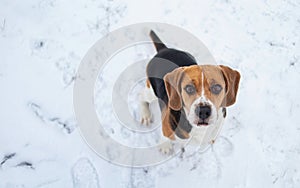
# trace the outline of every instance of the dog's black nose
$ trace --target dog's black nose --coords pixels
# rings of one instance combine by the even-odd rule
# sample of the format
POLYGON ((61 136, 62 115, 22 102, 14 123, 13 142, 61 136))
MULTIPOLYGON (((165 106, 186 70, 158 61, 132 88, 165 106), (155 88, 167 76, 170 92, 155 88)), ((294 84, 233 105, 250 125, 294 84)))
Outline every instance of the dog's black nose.
POLYGON ((207 118, 211 115, 211 107, 206 105, 207 106, 200 106, 200 105, 196 107, 195 112, 198 117, 203 120, 205 120, 207 118))

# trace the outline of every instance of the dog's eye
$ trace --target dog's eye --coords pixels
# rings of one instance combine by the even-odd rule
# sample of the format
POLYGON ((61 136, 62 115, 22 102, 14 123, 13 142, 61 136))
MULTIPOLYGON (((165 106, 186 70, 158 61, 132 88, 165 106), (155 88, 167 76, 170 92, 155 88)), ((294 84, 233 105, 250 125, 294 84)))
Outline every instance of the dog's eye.
POLYGON ((210 87, 210 91, 214 94, 219 94, 222 90, 222 86, 218 84, 215 84, 210 87))
POLYGON ((185 87, 185 91, 189 94, 192 94, 196 92, 196 90, 194 86, 192 85, 188 85, 185 87))

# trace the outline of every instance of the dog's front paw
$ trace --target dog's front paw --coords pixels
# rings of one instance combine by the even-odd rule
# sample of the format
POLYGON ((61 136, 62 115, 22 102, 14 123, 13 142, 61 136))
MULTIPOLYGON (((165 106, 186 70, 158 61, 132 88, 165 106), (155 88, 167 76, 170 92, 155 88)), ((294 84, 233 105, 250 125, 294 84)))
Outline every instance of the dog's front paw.
POLYGON ((159 148, 160 153, 164 154, 165 155, 169 155, 173 153, 174 151, 172 143, 169 141, 165 141, 167 142, 162 143, 159 148))
POLYGON ((151 124, 151 113, 149 109, 143 109, 141 112, 141 124, 146 125, 147 125, 147 126, 151 124))

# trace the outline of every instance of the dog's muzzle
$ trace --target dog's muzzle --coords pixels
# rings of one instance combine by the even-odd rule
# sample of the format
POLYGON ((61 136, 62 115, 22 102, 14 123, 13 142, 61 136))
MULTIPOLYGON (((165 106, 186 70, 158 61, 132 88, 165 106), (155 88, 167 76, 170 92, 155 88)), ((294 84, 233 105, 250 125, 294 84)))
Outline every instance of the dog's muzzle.
POLYGON ((195 113, 198 118, 199 118, 199 122, 197 124, 198 126, 202 125, 207 126, 208 124, 208 119, 211 115, 212 111, 210 106, 208 105, 198 105, 195 109, 195 113))

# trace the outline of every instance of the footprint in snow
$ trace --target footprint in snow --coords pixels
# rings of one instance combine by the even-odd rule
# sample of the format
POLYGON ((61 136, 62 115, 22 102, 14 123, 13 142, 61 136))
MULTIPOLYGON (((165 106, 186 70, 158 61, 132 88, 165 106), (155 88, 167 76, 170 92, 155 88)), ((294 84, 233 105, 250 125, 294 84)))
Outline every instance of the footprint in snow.
POLYGON ((81 158, 75 163, 72 169, 72 175, 74 188, 100 188, 99 183, 98 175, 96 170, 92 163, 91 163, 89 159, 85 158, 81 158))

